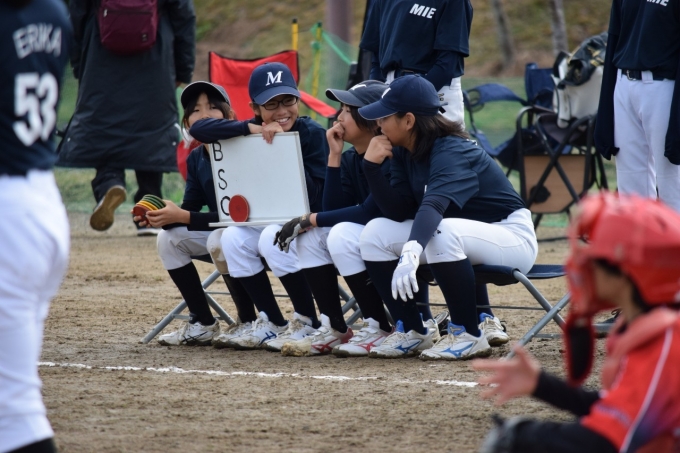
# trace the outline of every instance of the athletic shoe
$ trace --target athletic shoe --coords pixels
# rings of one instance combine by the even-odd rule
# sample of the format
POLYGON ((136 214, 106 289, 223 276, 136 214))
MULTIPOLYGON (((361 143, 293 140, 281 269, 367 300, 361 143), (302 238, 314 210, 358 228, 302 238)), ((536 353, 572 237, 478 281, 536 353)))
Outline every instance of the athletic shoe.
POLYGON ((447 334, 448 323, 450 318, 449 317, 449 311, 444 311, 433 317, 437 325, 437 329, 440 334, 440 337, 447 334))
POLYGON ((392 332, 386 332, 381 330, 379 326, 379 322, 371 318, 366 318, 361 329, 353 335, 353 336, 347 343, 336 346, 332 349, 332 354, 338 357, 354 357, 367 356, 373 347, 380 346, 383 342, 392 332))
POLYGON ((459 326, 449 323, 448 331, 448 335, 444 336, 437 344, 421 353, 420 358, 424 360, 461 360, 479 357, 487 357, 491 355, 491 348, 485 336, 481 333, 479 337, 475 337, 465 331, 464 326, 459 326))
POLYGON ((158 338, 158 342, 162 345, 170 346, 183 345, 198 345, 203 346, 210 345, 213 338, 220 334, 220 327, 219 323, 216 319, 214 324, 209 326, 205 326, 199 322, 193 323, 185 322, 179 330, 163 335, 158 338))
MULTIPOLYGON (((382 345, 372 348, 369 353, 369 357, 374 358, 401 358, 414 356, 419 352, 425 349, 431 348, 434 344, 433 338, 436 332, 438 334, 436 327, 428 327, 425 335, 411 330, 405 334, 402 321, 397 321, 395 331, 383 341, 382 345)), ((428 322, 433 323, 432 319, 428 322)))
POLYGON ((116 185, 108 189, 106 193, 96 206, 93 213, 90 218, 90 224, 93 229, 99 231, 104 231, 111 227, 114 221, 114 211, 125 201, 127 194, 125 188, 119 185, 116 185))
POLYGON ((479 328, 486 338, 490 346, 499 346, 508 343, 510 339, 509 335, 504 330, 499 319, 486 313, 482 313, 480 316, 480 321, 479 328))
POLYGON ((161 228, 146 227, 142 227, 137 229, 137 237, 157 236, 162 230, 161 228))
POLYGON ((439 321, 435 318, 436 319, 431 319, 423 323, 425 328, 432 329, 434 332, 432 338, 433 343, 435 343, 440 340, 441 336, 439 327, 438 322, 439 321))
POLYGON ((250 330, 252 327, 252 322, 243 323, 237 318, 236 322, 228 327, 228 328, 219 335, 212 339, 212 346, 219 349, 224 348, 231 347, 228 343, 231 339, 235 338, 250 330))
POLYGON ((263 347, 268 350, 276 352, 280 352, 284 344, 288 342, 300 340, 310 335, 314 334, 316 330, 312 326, 311 318, 299 314, 294 312, 292 321, 289 322, 286 329, 275 338, 266 341, 263 347))
POLYGON ((347 331, 343 333, 332 328, 330 324, 330 319, 325 315, 321 313, 321 327, 311 335, 296 341, 290 341, 284 344, 281 350, 283 356, 295 356, 322 355, 331 353, 334 347, 348 342, 353 336, 352 329, 348 327, 347 331))
POLYGON ((280 334, 287 330, 288 324, 281 326, 277 326, 269 320, 265 312, 260 311, 257 320, 253 322, 251 328, 240 335, 227 341, 227 347, 233 347, 234 349, 245 350, 262 348, 265 342, 276 338, 280 334))

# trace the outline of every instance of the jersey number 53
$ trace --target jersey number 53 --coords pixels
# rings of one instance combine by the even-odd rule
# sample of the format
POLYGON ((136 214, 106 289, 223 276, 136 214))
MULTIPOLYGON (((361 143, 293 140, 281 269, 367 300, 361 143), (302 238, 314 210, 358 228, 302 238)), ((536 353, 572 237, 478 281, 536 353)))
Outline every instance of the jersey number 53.
POLYGON ((15 79, 15 115, 19 120, 14 122, 13 129, 16 135, 25 146, 32 146, 40 137, 44 142, 48 139, 56 123, 56 106, 58 98, 58 82, 52 73, 46 73, 41 76, 37 73, 23 73, 17 75, 15 79))

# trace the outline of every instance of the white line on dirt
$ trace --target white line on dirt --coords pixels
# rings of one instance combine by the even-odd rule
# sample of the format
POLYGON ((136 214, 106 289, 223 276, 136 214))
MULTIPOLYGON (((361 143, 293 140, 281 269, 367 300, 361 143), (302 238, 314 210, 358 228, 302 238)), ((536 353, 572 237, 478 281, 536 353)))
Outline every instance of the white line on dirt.
MULTIPOLYGON (((93 366, 82 364, 65 363, 43 362, 38 362, 38 366, 47 367, 75 368, 84 369, 119 371, 142 371, 162 373, 191 374, 203 374, 228 377, 233 376, 250 376, 266 378, 289 378, 312 379, 332 381, 359 381, 378 380, 381 378, 375 376, 361 377, 335 376, 303 375, 295 373, 270 373, 238 371, 229 372, 216 370, 187 370, 177 367, 165 367, 161 368, 151 367, 115 366, 93 366)), ((452 380, 395 380, 394 383, 403 384, 429 384, 468 387, 475 387, 478 383, 452 380)))

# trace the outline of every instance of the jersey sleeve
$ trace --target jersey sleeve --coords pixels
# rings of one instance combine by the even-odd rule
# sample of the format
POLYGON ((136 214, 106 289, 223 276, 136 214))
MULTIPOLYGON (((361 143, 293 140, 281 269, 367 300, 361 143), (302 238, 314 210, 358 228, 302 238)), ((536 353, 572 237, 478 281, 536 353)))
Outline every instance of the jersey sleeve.
POLYGON ((451 0, 443 3, 438 12, 437 29, 433 48, 436 50, 445 50, 457 52, 465 56, 469 56, 469 38, 472 20, 473 11, 472 6, 469 0, 451 0))
POLYGON ((679 329, 670 328, 655 340, 629 353, 624 359, 614 384, 592 408, 590 414, 580 420, 582 425, 608 439, 621 452, 634 452, 647 443, 662 435, 669 434, 680 426, 680 365, 680 338, 679 329))

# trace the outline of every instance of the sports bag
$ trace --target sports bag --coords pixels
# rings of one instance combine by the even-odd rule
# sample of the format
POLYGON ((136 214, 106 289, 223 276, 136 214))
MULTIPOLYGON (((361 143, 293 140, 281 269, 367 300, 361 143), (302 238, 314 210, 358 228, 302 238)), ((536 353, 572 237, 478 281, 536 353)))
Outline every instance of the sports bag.
POLYGON ((557 125, 562 128, 566 128, 573 120, 597 113, 601 86, 607 39, 607 32, 589 38, 583 42, 575 52, 571 55, 565 52, 560 52, 553 66, 552 77, 555 83, 555 90, 553 94, 553 108, 558 117, 557 125))
POLYGON ((143 52, 153 47, 156 40, 158 25, 158 13, 157 0, 101 0, 97 16, 100 34, 100 40, 103 47, 119 55, 130 55, 143 52))

